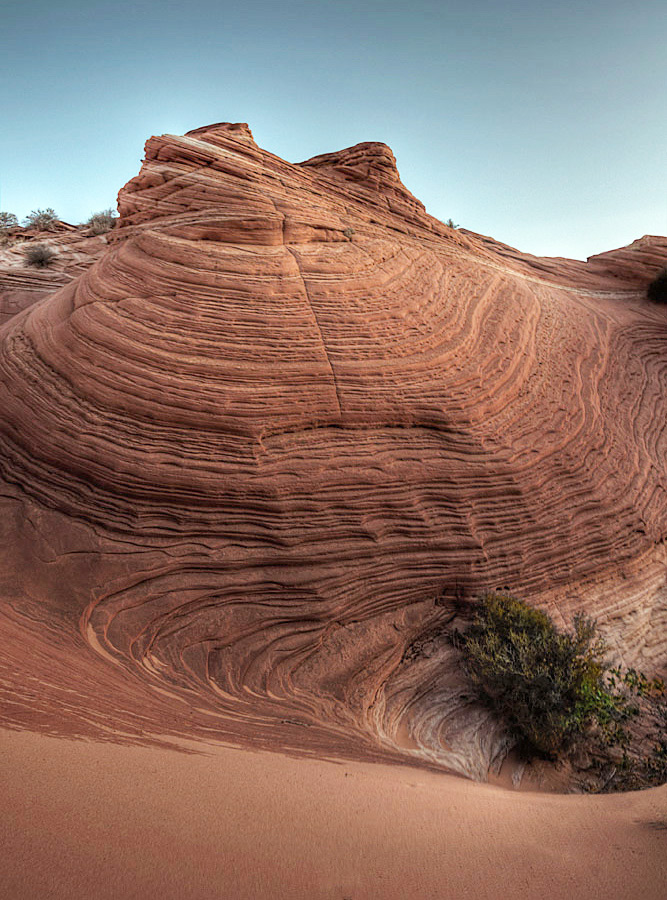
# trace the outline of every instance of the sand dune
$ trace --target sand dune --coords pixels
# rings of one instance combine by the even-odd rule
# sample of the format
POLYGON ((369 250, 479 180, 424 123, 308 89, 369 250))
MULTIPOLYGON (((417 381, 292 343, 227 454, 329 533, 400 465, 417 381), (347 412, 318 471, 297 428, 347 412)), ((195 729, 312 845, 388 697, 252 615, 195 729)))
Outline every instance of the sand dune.
POLYGON ((87 900, 92 896, 104 900, 264 900, 407 900, 427 898, 493 900, 500 898, 566 900, 662 900, 667 892, 667 788, 603 797, 521 794, 406 767, 296 760, 276 754, 206 748, 206 755, 58 740, 24 733, 0 732, 3 814, 0 818, 0 893, 11 900, 87 900))

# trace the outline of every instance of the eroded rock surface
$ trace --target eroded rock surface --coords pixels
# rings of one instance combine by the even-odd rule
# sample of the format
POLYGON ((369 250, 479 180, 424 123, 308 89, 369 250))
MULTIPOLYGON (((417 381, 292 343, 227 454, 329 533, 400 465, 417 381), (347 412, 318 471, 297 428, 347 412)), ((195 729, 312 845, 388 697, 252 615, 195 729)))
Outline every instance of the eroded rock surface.
POLYGON ((654 672, 665 667, 667 641, 667 311, 644 300, 646 283, 667 261, 667 238, 649 238, 586 262, 532 258, 483 237, 445 227, 401 184, 392 153, 384 144, 365 144, 292 165, 257 147, 246 125, 222 125, 148 140, 142 170, 119 194, 120 225, 110 236, 110 248, 82 276, 9 320, 0 331, 0 458, 3 542, 4 721, 15 726, 116 739, 206 738, 307 753, 419 760, 482 778, 507 746, 501 730, 467 693, 453 650, 433 635, 481 589, 506 587, 566 621, 579 609, 598 617, 618 656, 654 672))
POLYGON ((107 235, 92 236, 87 226, 76 227, 57 221, 51 231, 40 232, 34 229, 14 229, 12 234, 5 236, 0 246, 0 326, 18 313, 77 278, 91 266, 107 249, 107 235), (45 244, 56 253, 49 267, 41 268, 29 267, 26 263, 25 252, 28 247, 35 244, 45 244))

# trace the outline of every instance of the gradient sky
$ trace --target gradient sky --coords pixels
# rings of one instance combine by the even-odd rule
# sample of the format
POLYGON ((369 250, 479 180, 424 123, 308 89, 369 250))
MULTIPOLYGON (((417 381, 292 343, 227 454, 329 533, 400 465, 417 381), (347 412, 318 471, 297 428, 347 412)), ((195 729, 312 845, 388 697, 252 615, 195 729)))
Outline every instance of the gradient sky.
POLYGON ((216 121, 248 121, 259 145, 292 162, 364 141, 382 140, 392 146, 404 184, 426 204, 428 212, 532 253, 583 257, 628 243, 644 234, 667 234, 667 3, 663 0, 640 0, 638 9, 614 0, 542 3, 537 0, 414 0, 405 3, 388 0, 234 0, 150 0, 3 0, 0 13, 0 208, 23 217, 33 208, 52 206, 66 221, 77 222, 114 203, 118 189, 138 171, 145 141, 151 134, 178 133, 216 121))

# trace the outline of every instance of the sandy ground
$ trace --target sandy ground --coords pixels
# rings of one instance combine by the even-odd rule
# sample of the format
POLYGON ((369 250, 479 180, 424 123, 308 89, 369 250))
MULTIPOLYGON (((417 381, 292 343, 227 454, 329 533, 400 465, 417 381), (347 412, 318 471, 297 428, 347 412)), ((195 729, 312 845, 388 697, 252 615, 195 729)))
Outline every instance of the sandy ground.
POLYGON ((663 900, 667 895, 667 787, 639 793, 601 797, 522 794, 406 767, 300 760, 279 755, 213 747, 200 754, 59 739, 24 732, 0 731, 0 896, 9 900, 46 900, 50 898, 112 900, 209 900, 286 900, 330 898, 357 900, 407 900, 411 898, 579 898, 663 900))

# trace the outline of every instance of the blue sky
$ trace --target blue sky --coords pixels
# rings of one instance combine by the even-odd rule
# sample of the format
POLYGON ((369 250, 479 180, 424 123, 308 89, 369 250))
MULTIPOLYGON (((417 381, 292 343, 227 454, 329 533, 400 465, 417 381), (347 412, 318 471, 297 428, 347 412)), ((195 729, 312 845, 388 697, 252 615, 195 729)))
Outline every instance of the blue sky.
POLYGON ((532 253, 583 257, 628 243, 646 233, 667 234, 667 3, 649 0, 633 10, 628 2, 509 0, 416 0, 412 2, 285 0, 128 2, 124 0, 5 0, 0 11, 0 208, 23 216, 33 208, 51 206, 67 221, 80 222, 92 212, 114 205, 118 189, 139 170, 144 141, 152 134, 184 131, 215 121, 248 121, 259 145, 293 162, 368 140, 386 141, 394 150, 403 181, 426 205, 429 212, 532 253))

